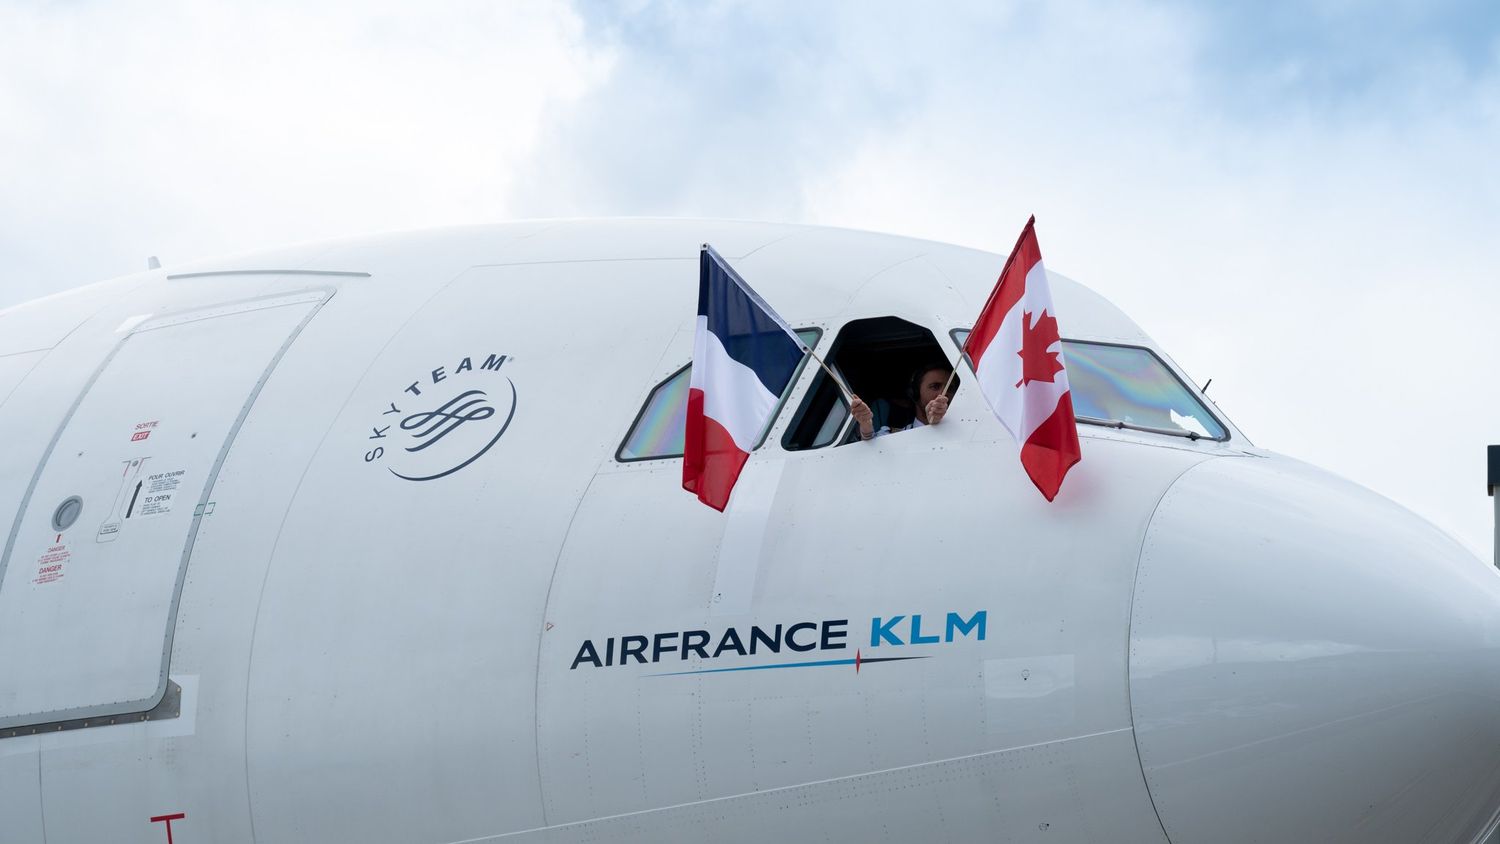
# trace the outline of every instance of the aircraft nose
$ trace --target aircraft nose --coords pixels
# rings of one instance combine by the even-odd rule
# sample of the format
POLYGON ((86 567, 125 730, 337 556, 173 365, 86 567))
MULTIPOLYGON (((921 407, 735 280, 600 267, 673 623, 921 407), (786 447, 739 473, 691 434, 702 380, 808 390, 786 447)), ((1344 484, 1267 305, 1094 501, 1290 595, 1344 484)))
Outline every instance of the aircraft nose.
POLYGON ((1173 844, 1240 841, 1482 841, 1495 828, 1500 800, 1500 574, 1430 524, 1381 496, 1295 460, 1245 457, 1206 461, 1179 478, 1160 503, 1143 543, 1133 600, 1129 659, 1131 708, 1143 772, 1162 825, 1173 844))

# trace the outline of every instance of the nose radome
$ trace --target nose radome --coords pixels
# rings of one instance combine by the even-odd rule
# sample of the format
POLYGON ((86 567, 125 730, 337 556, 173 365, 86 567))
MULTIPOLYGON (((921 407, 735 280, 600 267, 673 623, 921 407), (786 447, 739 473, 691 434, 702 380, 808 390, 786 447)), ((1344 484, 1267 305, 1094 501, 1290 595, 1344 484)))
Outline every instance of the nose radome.
POLYGON ((1495 825, 1500 796, 1500 574, 1427 522, 1371 491, 1285 457, 1213 460, 1200 464, 1178 480, 1161 501, 1143 543, 1132 609, 1129 668, 1132 715, 1145 779, 1162 824, 1174 844, 1241 841, 1480 842, 1495 825))

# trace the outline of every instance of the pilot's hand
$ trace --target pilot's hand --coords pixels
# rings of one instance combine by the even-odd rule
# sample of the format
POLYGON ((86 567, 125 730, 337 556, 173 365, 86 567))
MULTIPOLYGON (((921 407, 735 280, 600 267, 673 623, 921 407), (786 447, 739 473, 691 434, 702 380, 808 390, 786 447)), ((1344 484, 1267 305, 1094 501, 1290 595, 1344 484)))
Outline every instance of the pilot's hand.
POLYGON ((927 424, 932 425, 938 424, 942 419, 946 413, 949 404, 949 400, 947 396, 941 395, 932 400, 926 407, 927 424))
POLYGON ((859 426, 862 439, 870 439, 873 435, 873 414, 870 407, 856 395, 851 396, 850 412, 859 426))

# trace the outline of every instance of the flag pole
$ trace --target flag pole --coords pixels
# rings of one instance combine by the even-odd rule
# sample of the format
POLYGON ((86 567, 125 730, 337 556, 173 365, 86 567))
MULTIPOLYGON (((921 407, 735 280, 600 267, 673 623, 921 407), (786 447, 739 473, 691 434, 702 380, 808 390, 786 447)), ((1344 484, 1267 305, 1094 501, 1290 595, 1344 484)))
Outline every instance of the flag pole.
POLYGON ((953 363, 950 369, 950 373, 942 389, 941 395, 947 396, 953 381, 956 378, 958 366, 963 363, 965 359, 965 348, 960 346, 958 360, 953 363))
MULTIPOLYGON (((950 369, 950 373, 942 389, 941 394, 946 396, 951 385, 956 375, 957 366, 956 364, 950 369)), ((960 362, 962 362, 962 351, 960 351, 960 362)))
POLYGON ((842 392, 847 403, 852 405, 853 401, 853 392, 834 371, 814 352, 808 347, 808 354, 816 361, 839 388, 842 392))

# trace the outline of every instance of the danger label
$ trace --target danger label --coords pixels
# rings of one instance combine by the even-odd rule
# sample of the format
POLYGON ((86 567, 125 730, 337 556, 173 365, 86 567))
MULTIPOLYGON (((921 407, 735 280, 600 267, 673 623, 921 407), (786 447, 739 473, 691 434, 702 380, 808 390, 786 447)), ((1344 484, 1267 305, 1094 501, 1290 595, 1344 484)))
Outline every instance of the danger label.
POLYGON ((37 560, 38 567, 36 576, 32 582, 39 585, 60 581, 64 576, 64 567, 71 557, 71 553, 66 544, 58 544, 49 547, 37 560))
POLYGON ((133 509, 134 514, 128 514, 127 519, 133 516, 142 518, 168 514, 172 509, 174 499, 178 492, 185 469, 175 471, 151 474, 140 485, 133 509))

